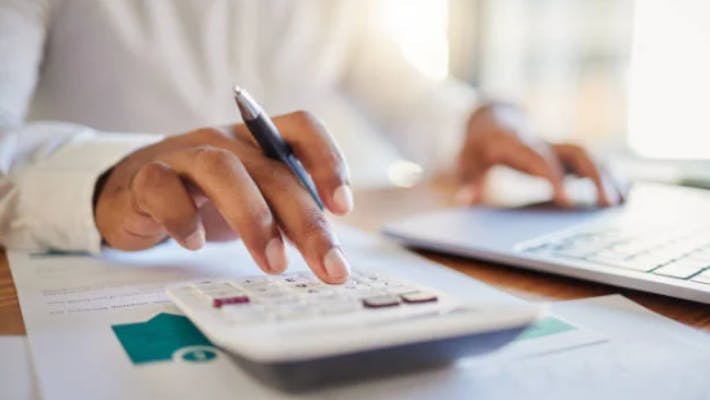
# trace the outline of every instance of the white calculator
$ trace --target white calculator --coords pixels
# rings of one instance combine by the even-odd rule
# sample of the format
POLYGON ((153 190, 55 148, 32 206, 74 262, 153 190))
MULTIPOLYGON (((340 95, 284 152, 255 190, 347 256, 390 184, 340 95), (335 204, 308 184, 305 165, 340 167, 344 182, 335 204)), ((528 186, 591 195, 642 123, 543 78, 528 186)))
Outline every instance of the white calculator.
POLYGON ((233 355, 245 369, 260 378, 285 389, 305 389, 311 386, 370 376, 378 376, 449 363, 458 357, 479 354, 496 349, 511 341, 537 317, 537 308, 522 305, 517 307, 462 302, 441 292, 412 283, 393 279, 376 272, 355 270, 348 281, 340 286, 321 283, 311 272, 296 272, 273 276, 261 276, 233 279, 214 279, 184 283, 167 289, 168 295, 211 341, 233 355))

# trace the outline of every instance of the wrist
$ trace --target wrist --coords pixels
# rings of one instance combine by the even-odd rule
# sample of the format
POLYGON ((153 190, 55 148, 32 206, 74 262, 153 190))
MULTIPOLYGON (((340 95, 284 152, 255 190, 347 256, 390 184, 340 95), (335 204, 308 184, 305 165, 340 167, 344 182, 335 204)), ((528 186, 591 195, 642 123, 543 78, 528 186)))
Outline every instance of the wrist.
POLYGON ((495 101, 486 103, 474 110, 469 118, 468 127, 468 135, 472 134, 488 132, 513 132, 520 134, 530 132, 531 128, 522 108, 514 103, 502 102, 495 101))
POLYGON ((101 193, 109 177, 114 169, 114 167, 111 167, 100 175, 97 179, 94 188, 92 199, 92 205, 94 217, 96 216, 96 206, 98 202, 101 193))

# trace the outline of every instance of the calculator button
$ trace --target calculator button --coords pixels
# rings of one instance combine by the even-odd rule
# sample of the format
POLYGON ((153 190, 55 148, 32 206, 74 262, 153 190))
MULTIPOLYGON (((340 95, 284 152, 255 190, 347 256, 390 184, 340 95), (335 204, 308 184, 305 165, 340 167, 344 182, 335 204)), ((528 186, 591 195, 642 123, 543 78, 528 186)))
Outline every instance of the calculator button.
POLYGON ((196 289, 203 293, 216 291, 227 290, 232 289, 232 286, 224 282, 205 281, 201 281, 193 284, 192 286, 196 289))
POLYGON ((291 283, 287 284, 288 287, 292 289, 299 290, 306 290, 306 289, 323 287, 326 286, 322 284, 317 282, 299 281, 300 282, 291 283))
POLYGON ((263 283, 268 282, 268 278, 264 276, 259 276, 255 277, 251 277, 238 280, 240 284, 247 285, 263 283))
POLYGON ((258 288, 262 288, 270 285, 271 284, 267 278, 263 277, 254 277, 256 278, 251 278, 239 280, 235 282, 238 286, 246 290, 253 290, 258 288))
POLYGON ((242 303, 240 304, 231 304, 223 306, 221 309, 224 314, 229 321, 235 323, 241 323, 260 322, 268 319, 268 314, 264 306, 247 303, 242 303))
MULTIPOLYGON (((324 305, 331 304, 338 302, 349 301, 347 297, 341 295, 335 294, 328 294, 324 295, 317 295, 305 296, 301 297, 302 301, 315 307, 319 307, 324 305)), ((361 302, 355 301, 358 305, 361 302)))
POLYGON ((411 286, 400 284, 396 284, 389 287, 388 290, 391 294, 398 295, 400 296, 404 294, 416 292, 418 291, 418 288, 411 286))
POLYGON ((307 318, 313 316, 314 311, 311 307, 303 305, 293 305, 289 306, 283 306, 273 310, 273 315, 279 320, 289 320, 302 319, 307 318))
POLYGON ((212 302, 214 308, 220 308, 225 305, 232 304, 238 304, 249 303, 250 300, 248 296, 242 295, 238 295, 240 296, 222 297, 214 298, 212 302))
POLYGON ((388 297, 393 297, 397 298, 397 296, 393 296, 388 292, 383 290, 367 288, 362 289, 354 292, 355 297, 362 300, 371 298, 388 297))
POLYGON ((291 283, 301 283, 312 282, 314 281, 312 273, 296 272, 296 273, 285 274, 280 276, 280 281, 288 284, 291 283))
POLYGON ((303 303, 299 298, 299 297, 287 294, 277 296, 262 296, 256 298, 258 302, 267 305, 273 306, 277 306, 293 304, 299 304, 303 303))
POLYGON ((359 289, 367 286, 365 286, 358 282, 352 279, 350 279, 343 284, 338 286, 336 286, 336 289, 341 291, 344 292, 351 292, 359 289))
POLYGON ((307 289, 303 291, 304 294, 310 297, 322 297, 329 296, 335 293, 336 292, 332 289, 325 287, 313 287, 307 289))
POLYGON ((346 314, 358 311, 362 309, 362 304, 358 302, 339 302, 335 301, 337 302, 328 303, 320 305, 319 312, 324 315, 339 315, 346 314))
POLYGON ((174 288, 173 291, 176 295, 183 296, 187 296, 193 298, 197 296, 199 296, 200 292, 192 285, 188 286, 185 286, 177 288, 174 288))
POLYGON ((368 308, 380 308, 396 306, 400 304, 399 298, 395 296, 387 295, 378 295, 380 296, 368 297, 362 300, 364 306, 368 308))
POLYGON ((225 286, 225 287, 220 289, 200 290, 199 293, 204 296, 211 298, 230 297, 244 294, 244 292, 240 290, 234 288, 230 288, 225 286))
POLYGON ((421 291, 414 292, 406 293, 400 295, 401 299, 406 303, 411 304, 425 303, 432 302, 436 302, 438 298, 434 293, 421 291))
POLYGON ((263 286, 259 287, 252 287, 246 288, 246 291, 250 294, 256 296, 268 296, 276 294, 279 292, 278 288, 270 287, 266 286, 263 286))

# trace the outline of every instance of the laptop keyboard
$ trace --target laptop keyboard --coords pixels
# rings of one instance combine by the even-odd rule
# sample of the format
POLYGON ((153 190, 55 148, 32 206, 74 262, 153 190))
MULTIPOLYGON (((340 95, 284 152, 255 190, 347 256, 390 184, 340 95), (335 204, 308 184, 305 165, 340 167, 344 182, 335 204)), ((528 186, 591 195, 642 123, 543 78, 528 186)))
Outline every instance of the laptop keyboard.
POLYGON ((556 258, 575 259, 608 266, 633 270, 678 279, 710 284, 710 226, 687 228, 670 227, 640 228, 632 228, 612 225, 612 226, 582 228, 568 231, 521 246, 523 252, 538 255, 556 258))

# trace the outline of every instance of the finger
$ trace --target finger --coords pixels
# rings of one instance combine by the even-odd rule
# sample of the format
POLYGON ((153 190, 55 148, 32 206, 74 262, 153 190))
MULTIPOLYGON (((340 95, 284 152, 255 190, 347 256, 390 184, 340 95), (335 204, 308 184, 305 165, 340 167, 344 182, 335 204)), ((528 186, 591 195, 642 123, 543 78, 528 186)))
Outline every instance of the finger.
POLYGON ((519 143, 515 143, 502 148, 497 160, 499 164, 504 164, 525 173, 544 178, 552 185, 554 200, 556 204, 567 207, 571 206, 571 202, 564 189, 563 182, 563 170, 561 165, 557 159, 553 156, 544 156, 539 152, 528 146, 519 143))
POLYGON ((469 205, 478 204, 483 201, 483 193, 485 186, 485 172, 473 175, 461 185, 455 195, 454 200, 455 203, 461 205, 469 205))
POLYGON ((153 246, 164 240, 167 235, 165 228, 148 214, 138 209, 129 190, 124 190, 114 199, 98 203, 96 214, 101 213, 105 216, 102 220, 97 219, 97 225, 101 224, 101 228, 103 238, 109 246, 117 249, 129 251, 142 250, 153 246))
POLYGON ((171 165, 179 174, 200 189, 215 206, 229 226, 240 235, 250 253, 262 270, 269 273, 279 273, 285 270, 287 263, 284 243, 274 218, 263 196, 239 159, 231 151, 211 146, 198 146, 166 155, 164 161, 171 165))
POLYGON ((483 191, 485 187, 485 177, 490 167, 485 162, 480 155, 475 154, 470 150, 474 146, 465 146, 457 161, 458 165, 457 170, 461 181, 461 185, 456 193, 454 197, 454 203, 461 205, 469 205, 482 202, 483 198, 483 191))
POLYGON ((323 281, 327 283, 343 283, 349 275, 350 268, 337 241, 331 231, 328 223, 323 213, 312 200, 306 190, 302 188, 285 166, 280 163, 264 159, 265 165, 252 169, 252 175, 267 199, 277 217, 284 232, 299 250, 312 271, 323 281))
POLYGON ((198 250, 205 244, 205 231, 198 215, 196 207, 177 173, 165 163, 151 162, 141 167, 131 181, 130 187, 133 201, 139 211, 147 214, 165 228, 168 234, 184 247, 191 250, 198 250))
POLYGON ((597 167, 600 171, 601 177, 607 177, 607 179, 602 181, 608 183, 607 187, 611 187, 612 192, 616 193, 618 196, 616 204, 625 203, 629 194, 630 189, 630 185, 628 181, 623 177, 611 173, 602 165, 597 164, 597 167))
POLYGON ((578 176, 590 178, 596 187, 598 204, 602 206, 609 206, 617 203, 619 197, 614 188, 607 184, 602 173, 590 156, 583 148, 573 145, 555 145, 553 148, 562 163, 567 166, 578 176))
POLYGON ((309 113, 301 111, 281 116, 275 119, 275 123, 279 128, 284 138, 311 176, 318 190, 320 196, 329 210, 337 214, 345 214, 353 209, 353 197, 349 182, 347 167, 341 152, 330 135, 319 121, 309 113))
POLYGON ((214 242, 232 241, 239 238, 238 232, 234 231, 225 220, 213 203, 209 201, 199 208, 199 213, 207 234, 207 241, 214 242))

